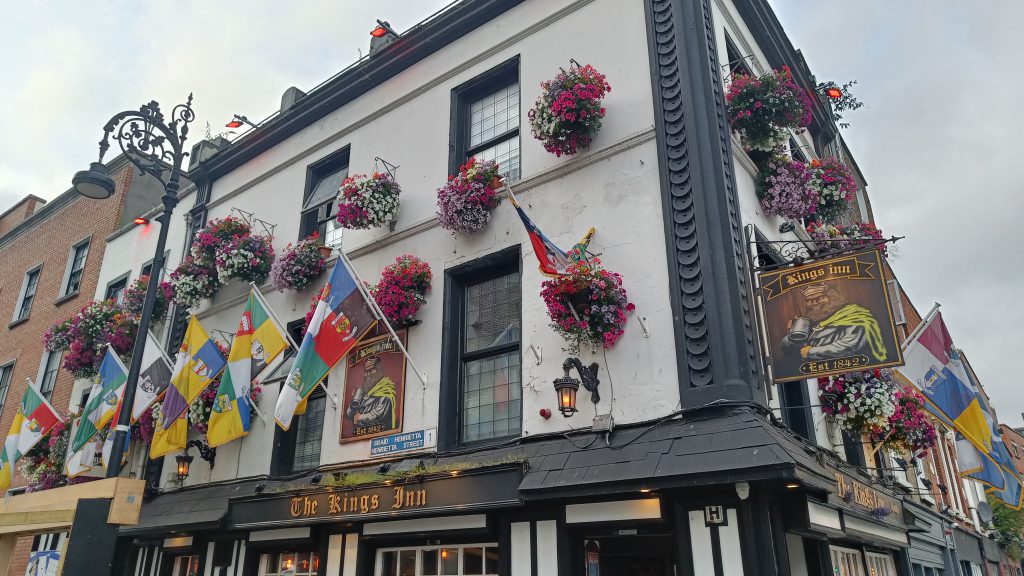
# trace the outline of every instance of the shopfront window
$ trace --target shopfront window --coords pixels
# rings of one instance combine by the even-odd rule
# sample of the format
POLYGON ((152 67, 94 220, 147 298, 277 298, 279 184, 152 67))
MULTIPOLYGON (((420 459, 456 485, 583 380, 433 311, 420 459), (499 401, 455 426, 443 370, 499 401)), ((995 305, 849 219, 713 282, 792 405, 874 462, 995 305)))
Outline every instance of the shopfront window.
POLYGON ((317 552, 280 552, 282 553, 265 554, 261 556, 260 571, 260 576, 316 576, 320 567, 320 560, 317 552))
POLYGON ((454 546, 378 549, 374 576, 496 576, 498 572, 498 562, 499 556, 497 543, 454 546))
POLYGON ((866 561, 868 568, 868 576, 897 576, 895 565, 891 557, 886 554, 866 553, 866 561))
POLYGON ((830 551, 833 568, 836 576, 867 576, 864 572, 864 563, 860 552, 856 550, 831 546, 830 551))
POLYGON ((172 576, 198 576, 199 572, 199 558, 196 554, 192 556, 180 556, 176 558, 174 562, 172 576))

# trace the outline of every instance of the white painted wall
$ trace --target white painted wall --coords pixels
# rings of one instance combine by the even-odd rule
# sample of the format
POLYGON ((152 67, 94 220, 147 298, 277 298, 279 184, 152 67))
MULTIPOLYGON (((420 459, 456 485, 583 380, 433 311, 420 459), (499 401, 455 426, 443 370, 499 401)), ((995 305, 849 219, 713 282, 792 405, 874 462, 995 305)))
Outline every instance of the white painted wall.
MULTIPOLYGON (((522 362, 524 436, 588 426, 594 413, 612 413, 617 423, 644 421, 671 413, 679 404, 653 116, 646 38, 643 4, 610 0, 525 2, 290 138, 214 183, 209 218, 220 218, 236 206, 276 225, 274 245, 278 252, 299 236, 299 218, 307 166, 346 146, 350 146, 350 173, 372 171, 374 155, 400 166, 396 177, 404 190, 397 230, 346 231, 344 242, 359 274, 374 283, 383 267, 403 253, 412 253, 430 262, 435 286, 419 316, 423 323, 409 330, 409 351, 428 378, 424 388, 410 371, 406 384, 405 431, 436 427, 440 374, 443 270, 516 244, 521 245, 523 263, 522 362), (455 236, 435 225, 436 189, 447 177, 451 89, 518 54, 521 63, 521 180, 515 192, 537 225, 560 246, 572 246, 591 225, 598 229, 591 247, 609 268, 622 274, 631 300, 638 306, 621 341, 606 354, 584 350, 580 359, 601 364, 601 403, 594 408, 581 394, 580 412, 572 421, 558 416, 551 381, 562 374, 563 341, 550 330, 540 291, 541 276, 521 222, 508 202, 499 206, 489 227, 477 234, 455 236), (604 103, 608 111, 602 130, 589 150, 571 159, 553 157, 529 133, 526 112, 540 92, 539 82, 552 76, 571 59, 592 64, 606 75, 613 88, 604 103), (646 317, 651 337, 644 338, 637 316, 646 317), (537 365, 529 346, 543 350, 543 364, 537 365), (548 421, 539 416, 543 407, 557 414, 548 421), (612 37, 632 38, 634 42, 607 42, 612 37), (420 233, 403 233, 415 225, 420 233)), ((250 436, 221 447, 213 471, 199 458, 192 463, 189 484, 268 473, 274 428, 255 418, 250 436)), ((243 304, 245 286, 231 282, 197 312, 207 330, 234 331, 243 304)), ((369 442, 338 444, 339 413, 328 400, 321 464, 362 460, 368 456, 369 442)), ((299 294, 277 292, 265 287, 267 300, 284 322, 304 316, 315 288, 299 294)), ((278 387, 265 388, 259 407, 271 415, 278 387)), ((340 368, 329 376, 329 392, 340 396, 344 377, 340 368)))

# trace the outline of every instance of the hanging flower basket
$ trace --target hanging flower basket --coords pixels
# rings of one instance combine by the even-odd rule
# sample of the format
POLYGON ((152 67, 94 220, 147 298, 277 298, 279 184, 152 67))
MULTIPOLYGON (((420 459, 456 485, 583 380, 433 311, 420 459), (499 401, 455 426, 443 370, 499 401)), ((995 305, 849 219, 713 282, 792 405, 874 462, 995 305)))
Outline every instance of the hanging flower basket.
POLYGON ((899 387, 894 380, 889 370, 875 370, 847 373, 842 375, 819 379, 819 396, 823 413, 833 417, 840 426, 855 435, 868 434, 887 434, 890 427, 890 419, 896 411, 896 403, 899 387))
POLYGON ((545 280, 542 284, 541 295, 546 305, 552 328, 567 341, 569 352, 578 353, 581 345, 585 343, 611 348, 623 334, 626 321, 626 313, 634 310, 635 306, 629 302, 619 274, 605 270, 597 258, 592 258, 588 261, 569 266, 568 274, 545 280))
POLYGON ((884 258, 888 254, 888 248, 883 234, 877 227, 869 223, 858 223, 837 226, 830 224, 811 223, 807 228, 808 235, 816 242, 821 250, 830 252, 835 251, 878 248, 884 258))
POLYGON ((208 264, 199 261, 190 256, 183 261, 170 275, 170 281, 173 291, 173 300, 177 303, 188 308, 195 307, 204 299, 212 297, 219 288, 220 284, 217 272, 212 266, 212 262, 208 264))
POLYGON ((915 457, 921 458, 927 455, 929 450, 933 448, 937 441, 937 433, 924 407, 924 398, 914 390, 904 387, 897 390, 895 411, 889 419, 889 427, 885 433, 875 431, 872 435, 872 441, 883 443, 887 447, 901 453, 908 453, 915 457))
POLYGON ((346 178, 340 186, 339 205, 337 220, 342 227, 350 229, 366 229, 382 226, 397 219, 400 207, 400 195, 401 189, 389 173, 375 173, 369 176, 357 174, 346 178))
POLYGON ((856 195, 857 185, 851 172, 847 166, 834 157, 827 157, 822 160, 812 160, 809 166, 810 176, 810 187, 816 194, 818 198, 818 205, 815 212, 818 219, 827 223, 834 223, 846 212, 856 195))
POLYGON ((801 219, 814 213, 818 203, 817 194, 809 187, 810 175, 803 163, 783 156, 774 156, 765 165, 759 173, 756 191, 765 214, 770 216, 776 215, 795 220, 801 219))
POLYGON ((580 149, 586 149, 600 129, 605 112, 601 99, 612 90, 604 76, 590 65, 580 66, 573 65, 569 70, 561 69, 555 78, 541 83, 542 92, 528 114, 532 135, 543 143, 545 150, 558 156, 575 154, 580 149))
POLYGON ((426 293, 431 287, 432 275, 429 265, 424 261, 414 256, 406 254, 398 257, 393 264, 388 265, 384 270, 380 281, 374 286, 370 287, 371 294, 385 316, 394 327, 406 327, 417 324, 416 315, 426 300, 426 293))
POLYGON ((196 261, 211 265, 215 262, 217 249, 226 242, 246 236, 251 235, 251 226, 242 219, 231 216, 211 220, 195 235, 191 249, 191 255, 196 261))
POLYGON ((261 284, 268 277, 275 257, 270 238, 256 235, 249 235, 231 239, 223 243, 217 248, 215 262, 219 279, 222 284, 230 279, 234 279, 261 284))
POLYGON ((122 356, 131 352, 138 329, 138 316, 126 313, 112 301, 94 302, 88 304, 68 320, 63 321, 50 328, 44 335, 44 346, 51 352, 64 352, 62 366, 77 378, 90 378, 95 376, 108 343, 122 356))
POLYGON ((805 90, 796 84, 788 66, 757 77, 741 73, 733 76, 726 97, 728 118, 732 129, 738 132, 745 147, 753 150, 772 151, 789 140, 789 129, 798 130, 809 125, 811 121, 811 101, 805 90))
POLYGON ((492 160, 479 161, 472 157, 465 165, 461 166, 459 174, 449 177, 449 181, 438 190, 437 213, 442 227, 452 232, 472 232, 482 229, 490 222, 491 212, 499 202, 498 187, 495 182, 500 186, 498 164, 492 160))
POLYGON ((289 244, 280 256, 274 262, 271 268, 271 279, 276 289, 299 291, 303 290, 323 274, 326 268, 326 261, 320 252, 321 246, 318 242, 318 235, 315 233, 294 245, 289 244))
MULTIPOLYGON (((122 292, 121 307, 125 312, 141 318, 146 293, 148 289, 150 276, 141 276, 122 292)), ((153 322, 160 322, 165 316, 168 309, 169 293, 173 295, 173 287, 167 282, 161 282, 157 290, 151 318, 153 322)))

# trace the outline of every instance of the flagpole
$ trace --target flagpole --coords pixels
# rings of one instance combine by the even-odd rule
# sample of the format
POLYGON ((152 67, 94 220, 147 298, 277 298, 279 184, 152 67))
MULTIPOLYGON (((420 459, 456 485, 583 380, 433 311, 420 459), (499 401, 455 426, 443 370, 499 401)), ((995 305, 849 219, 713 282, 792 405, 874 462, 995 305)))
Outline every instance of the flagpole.
POLYGON ((343 250, 338 250, 341 259, 349 272, 355 280, 356 287, 360 292, 377 317, 379 321, 383 323, 397 346, 403 354, 425 389, 427 384, 427 377, 425 373, 420 370, 410 356, 407 350, 382 312, 373 297, 368 293, 362 280, 355 271, 354 267, 348 259, 343 250))
MULTIPOLYGON (((280 332, 284 334, 288 342, 297 352, 299 345, 295 343, 290 334, 283 326, 284 326, 276 315, 272 308, 263 296, 261 292, 254 282, 250 282, 250 286, 254 291, 261 304, 267 312, 273 322, 280 332)), ((321 379, 318 384, 331 401, 336 410, 338 406, 337 400, 331 395, 321 379)), ((262 414, 259 416, 266 422, 262 414)))
POLYGON ((929 324, 937 313, 942 304, 935 302, 932 308, 921 322, 907 337, 902 344, 901 349, 905 350, 929 324))

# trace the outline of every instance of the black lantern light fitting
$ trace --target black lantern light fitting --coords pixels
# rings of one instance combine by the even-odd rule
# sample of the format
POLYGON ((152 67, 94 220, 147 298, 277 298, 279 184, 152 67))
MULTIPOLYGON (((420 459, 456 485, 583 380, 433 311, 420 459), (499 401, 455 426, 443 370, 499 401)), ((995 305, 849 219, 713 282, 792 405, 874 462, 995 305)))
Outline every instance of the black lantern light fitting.
POLYGON ((214 462, 216 455, 216 448, 211 447, 201 440, 193 440, 188 442, 183 453, 175 457, 177 465, 177 477, 181 483, 189 476, 190 466, 194 459, 189 453, 189 449, 193 447, 197 448, 202 459, 209 462, 210 468, 213 468, 214 462))
POLYGON ((593 363, 586 368, 578 358, 570 357, 565 360, 562 366, 564 373, 562 377, 555 379, 553 383, 556 391, 558 402, 558 408, 564 417, 570 417, 577 411, 576 404, 576 397, 581 381, 585 389, 591 393, 591 400, 595 405, 601 400, 598 391, 599 381, 597 377, 598 363, 593 363), (581 378, 579 380, 570 376, 570 371, 574 367, 581 378))
POLYGON ((101 162, 93 162, 88 170, 79 171, 74 176, 72 180, 73 187, 80 195, 93 199, 105 199, 114 195, 116 187, 114 182, 110 177, 106 165, 101 162))

